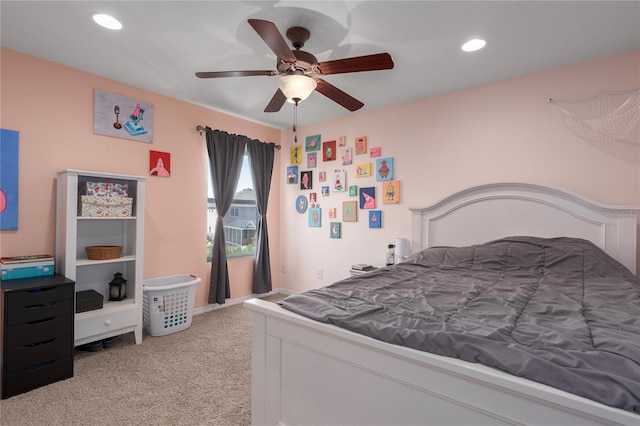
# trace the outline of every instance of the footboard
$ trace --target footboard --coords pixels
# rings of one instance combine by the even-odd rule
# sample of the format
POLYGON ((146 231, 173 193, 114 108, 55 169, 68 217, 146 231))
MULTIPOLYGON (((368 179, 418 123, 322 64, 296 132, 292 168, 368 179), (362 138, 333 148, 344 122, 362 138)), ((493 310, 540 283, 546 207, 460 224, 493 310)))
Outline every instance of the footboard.
POLYGON ((543 385, 506 374, 480 365, 388 344, 332 326, 316 322, 280 308, 277 304, 253 298, 243 304, 253 314, 252 395, 252 425, 386 424, 390 425, 471 424, 621 424, 638 425, 640 416, 604 405, 543 385))

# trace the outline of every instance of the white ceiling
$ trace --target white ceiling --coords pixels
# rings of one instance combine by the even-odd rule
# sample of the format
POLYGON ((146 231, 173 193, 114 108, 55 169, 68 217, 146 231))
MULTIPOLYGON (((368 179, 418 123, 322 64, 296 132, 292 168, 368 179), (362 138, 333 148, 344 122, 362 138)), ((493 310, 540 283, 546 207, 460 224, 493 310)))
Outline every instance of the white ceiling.
POLYGON ((200 71, 253 70, 276 70, 275 55, 247 22, 248 17, 273 21, 282 34, 291 26, 305 26, 312 34, 304 49, 323 61, 383 52, 390 53, 396 66, 391 70, 331 75, 323 78, 365 104, 359 112, 350 112, 317 92, 301 103, 298 112, 298 124, 303 125, 415 100, 434 95, 628 51, 640 48, 640 1, 234 1, 0 1, 2 46, 161 94, 279 128, 289 128, 293 120, 293 105, 286 103, 278 113, 264 113, 264 109, 276 90, 278 76, 199 79, 193 74, 200 71), (93 23, 90 16, 96 12, 110 13, 124 24, 121 31, 106 30, 93 23), (487 48, 475 53, 462 53, 461 43, 476 37, 487 39, 487 48))

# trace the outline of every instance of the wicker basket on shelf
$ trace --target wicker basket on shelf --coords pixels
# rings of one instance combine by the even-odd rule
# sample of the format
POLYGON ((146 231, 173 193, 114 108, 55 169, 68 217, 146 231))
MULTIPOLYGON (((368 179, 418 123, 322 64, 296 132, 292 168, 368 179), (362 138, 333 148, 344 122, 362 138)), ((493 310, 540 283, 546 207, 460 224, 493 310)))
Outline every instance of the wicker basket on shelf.
POLYGON ((88 259, 93 260, 104 260, 113 259, 121 257, 122 250, 122 246, 86 246, 85 249, 88 259))

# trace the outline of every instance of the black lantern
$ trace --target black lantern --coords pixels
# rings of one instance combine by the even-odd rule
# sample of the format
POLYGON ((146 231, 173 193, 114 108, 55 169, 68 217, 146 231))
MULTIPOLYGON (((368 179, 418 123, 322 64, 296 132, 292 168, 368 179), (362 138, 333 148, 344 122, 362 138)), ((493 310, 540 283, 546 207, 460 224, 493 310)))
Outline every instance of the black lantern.
POLYGON ((121 273, 116 273, 113 278, 109 285, 109 301, 120 301, 126 299, 126 284, 127 280, 123 278, 121 273))

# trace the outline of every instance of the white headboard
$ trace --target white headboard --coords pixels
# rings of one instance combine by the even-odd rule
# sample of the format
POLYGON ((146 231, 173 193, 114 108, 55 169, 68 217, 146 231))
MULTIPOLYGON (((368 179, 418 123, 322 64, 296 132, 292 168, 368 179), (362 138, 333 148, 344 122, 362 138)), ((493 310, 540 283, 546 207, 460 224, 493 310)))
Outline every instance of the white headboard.
POLYGON ((536 184, 520 182, 482 184, 459 191, 430 206, 422 208, 410 208, 413 216, 412 235, 413 252, 435 246, 463 246, 481 243, 509 236, 576 237, 591 241, 635 273, 636 269, 636 256, 637 218, 640 206, 614 206, 597 203, 579 195, 563 189, 536 184))

